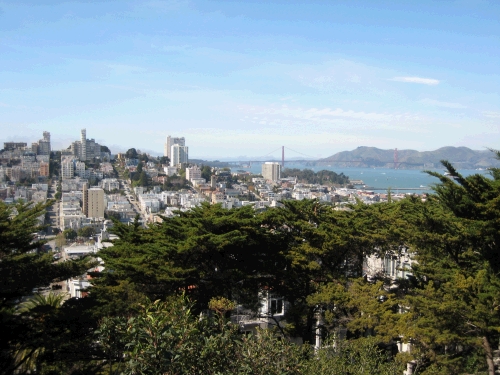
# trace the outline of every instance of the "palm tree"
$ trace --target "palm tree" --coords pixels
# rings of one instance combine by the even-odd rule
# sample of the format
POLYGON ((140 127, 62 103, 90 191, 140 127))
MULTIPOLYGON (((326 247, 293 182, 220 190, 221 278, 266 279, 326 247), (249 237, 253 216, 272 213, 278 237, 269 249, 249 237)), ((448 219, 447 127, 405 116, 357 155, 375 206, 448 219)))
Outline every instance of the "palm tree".
MULTIPOLYGON (((45 320, 52 311, 61 307, 65 300, 67 294, 51 292, 45 295, 38 293, 20 305, 17 311, 20 314, 25 314, 29 319, 45 320)), ((15 351, 16 371, 27 372, 36 372, 36 365, 38 357, 44 353, 45 349, 42 345, 38 347, 18 347, 15 351)))

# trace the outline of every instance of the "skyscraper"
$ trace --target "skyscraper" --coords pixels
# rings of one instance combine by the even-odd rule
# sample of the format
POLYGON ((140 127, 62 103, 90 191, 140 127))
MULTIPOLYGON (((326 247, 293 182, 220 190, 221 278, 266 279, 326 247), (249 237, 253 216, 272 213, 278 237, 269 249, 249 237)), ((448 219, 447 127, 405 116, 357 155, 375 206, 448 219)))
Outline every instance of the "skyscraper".
MULTIPOLYGON (((169 136, 167 136, 166 142, 164 146, 164 156, 167 156, 171 161, 172 159, 171 149, 174 144, 176 144, 181 146, 185 146, 185 138, 183 137, 173 137, 169 136)), ((175 164, 170 164, 173 165, 175 164)))
POLYGON ((43 134, 43 139, 39 140, 38 145, 38 154, 43 155, 50 155, 51 148, 50 141, 50 132, 44 131, 43 134))
POLYGON ((277 162, 267 162, 263 164, 262 165, 262 176, 267 180, 276 181, 280 179, 280 171, 281 167, 279 163, 277 162))
POLYGON ((87 146, 86 129, 82 129, 81 132, 81 137, 80 144, 81 142, 80 149, 80 154, 79 156, 81 161, 86 161, 87 159, 87 146))
POLYGON ((172 166, 176 166, 188 162, 188 147, 186 146, 182 146, 178 144, 173 144, 171 147, 171 158, 170 165, 172 166))

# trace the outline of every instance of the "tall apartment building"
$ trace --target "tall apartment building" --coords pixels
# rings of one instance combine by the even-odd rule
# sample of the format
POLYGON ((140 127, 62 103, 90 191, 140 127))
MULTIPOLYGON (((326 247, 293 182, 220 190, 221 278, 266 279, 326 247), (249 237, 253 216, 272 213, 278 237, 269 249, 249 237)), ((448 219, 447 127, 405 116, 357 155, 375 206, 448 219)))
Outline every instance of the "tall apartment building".
POLYGON ((50 155, 51 150, 50 137, 50 132, 44 131, 43 133, 43 137, 38 143, 38 153, 36 154, 43 155, 50 155))
POLYGON ((280 179, 281 165, 277 162, 265 162, 262 166, 262 174, 263 178, 267 180, 276 181, 280 179))
MULTIPOLYGON (((166 142, 164 146, 164 156, 167 156, 171 161, 172 159, 171 149, 174 144, 176 144, 181 146, 185 146, 185 138, 183 137, 171 137, 170 135, 166 137, 166 142)), ((173 164, 171 163, 171 165, 175 165, 173 164)))
POLYGON ((80 160, 85 161, 87 160, 87 146, 86 129, 81 129, 80 149, 80 160))
POLYGON ((73 159, 70 159, 66 158, 61 161, 61 177, 63 180, 68 179, 70 179, 74 177, 74 163, 73 159))
POLYGON ((91 188, 88 188, 86 183, 83 188, 83 211, 84 215, 88 218, 104 218, 104 189, 95 187, 91 188))
POLYGON ((96 143, 94 139, 86 139, 86 129, 81 129, 81 136, 79 141, 72 142, 71 147, 71 152, 73 156, 78 157, 82 161, 92 160, 92 159, 97 157, 101 157, 101 146, 97 143, 96 143))
POLYGON ((171 148, 171 152, 170 165, 173 166, 177 166, 183 163, 187 163, 188 161, 188 147, 186 146, 182 146, 178 144, 173 144, 171 148))

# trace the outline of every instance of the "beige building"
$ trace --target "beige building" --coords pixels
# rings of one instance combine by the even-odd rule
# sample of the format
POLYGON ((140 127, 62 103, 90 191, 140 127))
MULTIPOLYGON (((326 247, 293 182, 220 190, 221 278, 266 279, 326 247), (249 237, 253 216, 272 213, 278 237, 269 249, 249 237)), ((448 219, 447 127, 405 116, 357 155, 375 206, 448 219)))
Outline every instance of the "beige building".
POLYGON ((40 176, 49 176, 49 163, 43 162, 41 162, 40 165, 40 176))
POLYGON ((201 172, 200 167, 199 169, 196 165, 190 168, 186 168, 186 178, 187 180, 192 182, 193 179, 200 179, 201 177, 201 172))
POLYGON ((88 218, 104 218, 104 190, 101 188, 88 188, 84 184, 83 193, 83 211, 84 215, 88 218))
POLYGON ((281 165, 277 162, 267 162, 263 164, 262 165, 262 175, 265 180, 278 181, 280 178, 281 165))

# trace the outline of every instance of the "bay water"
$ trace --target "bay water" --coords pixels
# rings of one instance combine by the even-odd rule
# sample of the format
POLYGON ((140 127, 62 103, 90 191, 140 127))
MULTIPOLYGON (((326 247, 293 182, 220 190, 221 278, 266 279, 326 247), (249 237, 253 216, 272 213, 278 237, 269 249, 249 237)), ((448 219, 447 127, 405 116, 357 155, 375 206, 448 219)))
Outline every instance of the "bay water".
MULTIPOLYGON (((435 177, 431 176, 422 170, 406 169, 370 168, 352 168, 328 166, 308 166, 302 163, 286 162, 285 168, 309 169, 315 172, 322 170, 327 170, 348 176, 350 180, 362 180, 364 186, 359 186, 362 188, 379 192, 386 191, 390 188, 395 193, 415 193, 419 194, 432 191, 431 187, 440 181, 435 177)), ((461 175, 466 176, 474 174, 481 174, 489 177, 489 170, 457 170, 461 175)), ((253 163, 250 168, 244 169, 254 174, 261 174, 262 167, 262 163, 253 163)), ((444 167, 440 169, 430 169, 433 171, 441 174, 445 173, 444 167)), ((239 169, 234 166, 233 171, 239 169)))

